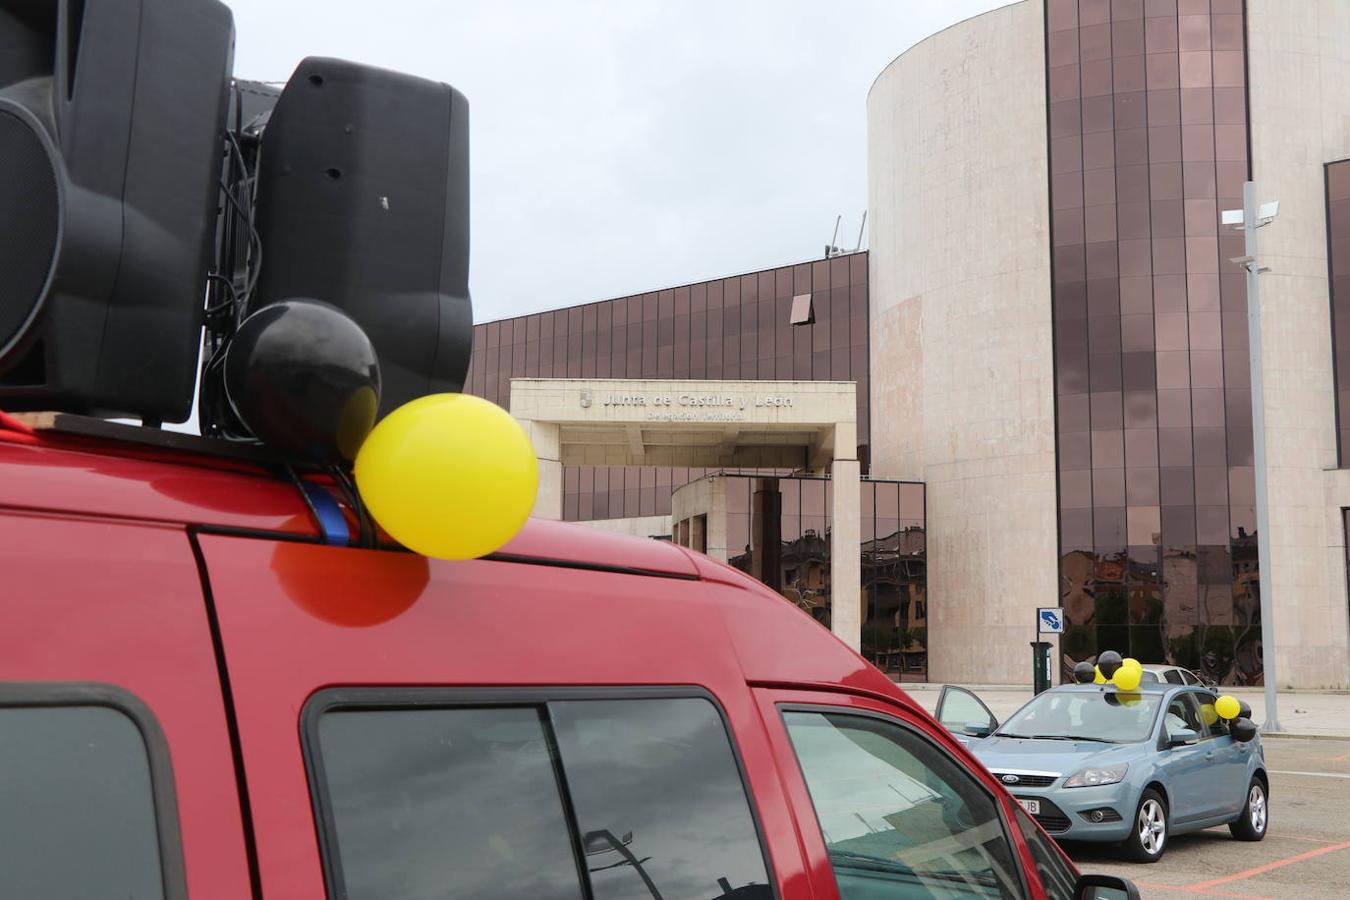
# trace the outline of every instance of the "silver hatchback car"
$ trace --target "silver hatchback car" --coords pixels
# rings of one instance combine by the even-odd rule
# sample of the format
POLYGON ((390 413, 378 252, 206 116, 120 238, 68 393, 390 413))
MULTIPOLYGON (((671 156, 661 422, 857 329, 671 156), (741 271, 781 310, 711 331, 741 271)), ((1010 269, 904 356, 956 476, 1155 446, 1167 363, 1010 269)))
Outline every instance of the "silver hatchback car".
POLYGON ((1109 685, 1064 685, 1039 694, 1000 725, 979 698, 963 688, 946 686, 939 700, 936 717, 965 743, 975 756, 1004 783, 1022 806, 1052 835, 1067 840, 1120 842, 1128 858, 1153 863, 1163 856, 1171 835, 1227 824, 1237 840, 1262 840, 1269 824, 1269 783, 1260 736, 1242 742, 1231 735, 1228 722, 1214 714, 1215 693, 1202 687, 1152 683, 1126 694, 1109 685))

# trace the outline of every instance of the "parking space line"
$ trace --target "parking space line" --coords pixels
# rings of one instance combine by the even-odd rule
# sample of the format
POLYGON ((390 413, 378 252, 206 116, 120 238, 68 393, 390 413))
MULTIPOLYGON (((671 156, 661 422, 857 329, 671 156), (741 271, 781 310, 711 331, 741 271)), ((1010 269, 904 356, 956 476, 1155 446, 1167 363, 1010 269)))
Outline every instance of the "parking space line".
POLYGON ((1345 842, 1307 851, 1297 854, 1259 866, 1248 869, 1229 876, 1186 886, 1188 890, 1199 891, 1262 874, 1295 863, 1303 861, 1329 853, 1350 848, 1350 842, 1345 842))
POLYGON ((1197 890, 1191 887, 1148 882, 1135 880, 1136 886, 1153 890, 1159 890, 1226 898, 1235 898, 1235 900, 1271 900, 1271 898, 1262 896, 1219 891, 1197 890))
POLYGON ((1298 771, 1291 771, 1271 770, 1271 774, 1298 776, 1332 778, 1339 779, 1350 780, 1350 774, 1298 771))

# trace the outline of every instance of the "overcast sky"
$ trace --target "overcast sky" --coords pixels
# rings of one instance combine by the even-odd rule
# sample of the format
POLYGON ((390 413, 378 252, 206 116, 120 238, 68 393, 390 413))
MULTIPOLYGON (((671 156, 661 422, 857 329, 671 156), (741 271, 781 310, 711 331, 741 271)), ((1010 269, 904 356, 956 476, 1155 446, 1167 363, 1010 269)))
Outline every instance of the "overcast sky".
POLYGON ((900 52, 942 27, 1004 4, 1003 0, 393 0, 228 0, 237 20, 236 76, 247 79, 284 80, 304 55, 337 56, 448 82, 470 100, 472 220, 471 288, 478 322, 819 257, 842 213, 841 245, 854 246, 866 197, 866 94, 875 76, 900 52))

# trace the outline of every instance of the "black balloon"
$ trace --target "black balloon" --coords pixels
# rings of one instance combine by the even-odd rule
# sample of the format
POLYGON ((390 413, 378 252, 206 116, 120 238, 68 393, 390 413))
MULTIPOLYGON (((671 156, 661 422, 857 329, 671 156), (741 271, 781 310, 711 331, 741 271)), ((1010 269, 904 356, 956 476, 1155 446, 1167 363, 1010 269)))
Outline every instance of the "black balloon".
POLYGON ((1122 657, 1118 652, 1109 650, 1103 652, 1098 656, 1097 665, 1103 675, 1107 680, 1111 679, 1117 670, 1121 667, 1122 661, 1122 657))
POLYGON ((1087 661, 1083 661, 1076 664, 1073 671, 1075 681, 1078 683, 1092 683, 1095 679, 1095 668, 1092 662, 1087 661))
POLYGON ((1243 718, 1250 719, 1252 714, 1252 710, 1249 704, 1245 701, 1239 701, 1239 718, 1243 718))
POLYGON ((1233 720, 1229 725, 1229 729, 1230 733, 1235 740, 1239 742, 1247 742, 1251 740, 1256 736, 1258 731, 1257 726, 1248 718, 1242 717, 1233 720))
POLYGON ((313 300, 291 299, 267 305, 243 321, 226 351, 224 382, 229 403, 240 420, 259 439, 288 458, 317 462, 351 461, 374 424, 380 397, 380 371, 372 341, 352 318, 332 305, 313 300))

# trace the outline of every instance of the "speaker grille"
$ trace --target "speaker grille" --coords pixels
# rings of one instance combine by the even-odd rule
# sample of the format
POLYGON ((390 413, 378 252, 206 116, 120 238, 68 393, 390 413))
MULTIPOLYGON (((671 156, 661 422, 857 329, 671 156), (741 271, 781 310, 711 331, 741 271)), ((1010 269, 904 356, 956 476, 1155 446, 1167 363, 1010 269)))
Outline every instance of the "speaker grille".
POLYGON ((0 292, 0 351, 15 338, 39 299, 56 251, 58 232, 58 195, 55 173, 49 156, 38 137, 26 122, 11 113, 0 111, 0 192, 0 292))

